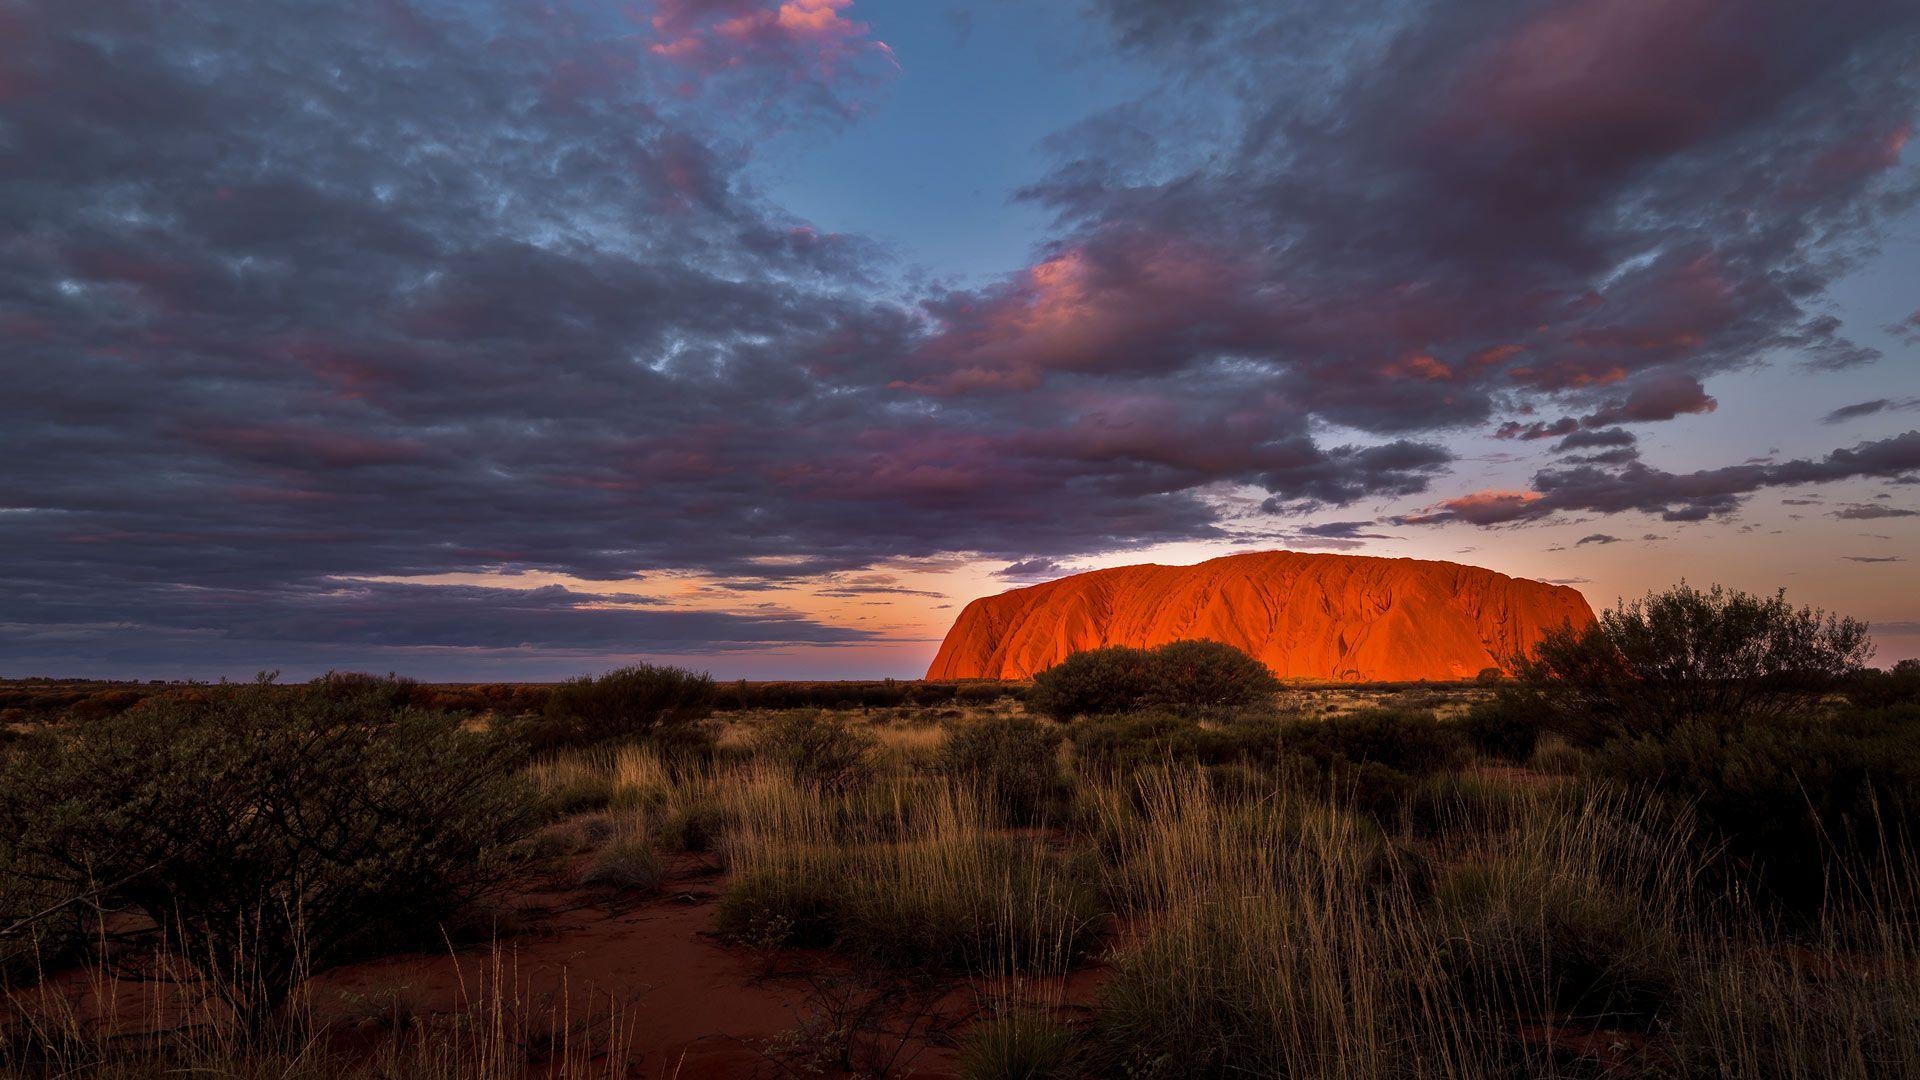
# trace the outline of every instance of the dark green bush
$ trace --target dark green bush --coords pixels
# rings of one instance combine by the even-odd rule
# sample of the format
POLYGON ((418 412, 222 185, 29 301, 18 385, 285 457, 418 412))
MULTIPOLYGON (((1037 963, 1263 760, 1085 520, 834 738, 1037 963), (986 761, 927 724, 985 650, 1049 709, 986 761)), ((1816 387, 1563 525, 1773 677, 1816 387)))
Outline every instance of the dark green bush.
POLYGON ((270 1015, 302 979, 383 943, 433 937, 434 927, 494 883, 505 847, 530 832, 537 820, 535 796, 522 776, 519 754, 500 740, 463 731, 458 717, 412 710, 357 708, 315 692, 262 684, 209 688, 195 700, 156 698, 58 741, 43 740, 10 757, 0 783, 0 834, 17 837, 16 854, 36 861, 45 881, 70 895, 86 895, 141 911, 251 1018, 270 1015))
POLYGON ((807 708, 870 709, 951 704, 982 705, 1019 693, 1018 683, 994 680, 925 681, 888 679, 875 681, 788 681, 754 682, 739 680, 717 684, 715 706, 718 711, 736 711, 753 709, 784 710, 807 708))
POLYGON ((1047 816, 1065 793, 1066 781, 1057 758, 1063 735, 1059 728, 1029 718, 1021 717, 951 724, 941 754, 941 768, 978 786, 1010 823, 1030 824, 1047 816))
POLYGON ((1537 705, 1516 695, 1503 693, 1472 706, 1460 720, 1460 728, 1474 748, 1487 757, 1518 764, 1530 759, 1538 743, 1544 724, 1543 712, 1537 705))
POLYGON ((1592 768, 1600 775, 1625 785, 1647 785, 1693 807, 1703 825, 1726 841, 1730 855, 1754 867, 1772 896, 1809 911, 1825 898, 1829 883, 1847 884, 1852 873, 1888 854, 1897 859, 1908 850, 1920 824, 1920 703, 1882 709, 1846 709, 1826 718, 1782 717, 1746 722, 1706 719, 1687 722, 1662 735, 1617 740, 1595 752, 1592 768))
POLYGON ((752 736, 753 747, 758 753, 791 769, 800 781, 831 790, 844 790, 864 784, 874 773, 874 753, 879 743, 871 731, 853 726, 845 719, 826 711, 798 710, 771 716, 752 736))
POLYGON ((1036 676, 1027 696, 1027 708, 1058 720, 1157 709, 1187 717, 1217 717, 1269 700, 1280 686, 1263 664, 1234 647, 1213 641, 1188 640, 1172 642, 1150 650, 1116 645, 1075 653, 1036 676))
POLYGON ((1217 717, 1270 700, 1279 691, 1279 683, 1265 665, 1243 651, 1219 642, 1204 640, 1182 640, 1168 643, 1152 650, 1153 679, 1145 704, 1186 716, 1217 717))
POLYGON ((1357 765, 1373 764, 1417 778, 1461 766, 1467 753, 1461 732, 1439 721, 1429 712, 1385 708, 1364 710, 1325 719, 1299 719, 1285 723, 1279 736, 1286 753, 1307 758, 1324 770, 1338 763, 1357 765))
POLYGON ((366 673, 331 671, 307 684, 307 692, 322 699, 359 708, 403 709, 416 704, 416 698, 425 696, 415 680, 390 673, 383 677, 366 673))
POLYGON ((1576 745, 1592 747, 1617 737, 1657 734, 1695 719, 1755 720, 1811 713, 1826 695, 1857 677, 1872 649, 1864 623, 1810 608, 1793 609, 1780 592, 1769 599, 1715 586, 1706 592, 1683 585, 1604 612, 1595 623, 1583 628, 1564 627, 1547 634, 1531 656, 1515 662, 1524 686, 1551 714, 1550 725, 1576 745))
POLYGON ((1131 712, 1143 706, 1154 687, 1155 673, 1152 655, 1148 650, 1124 646, 1110 646, 1071 654, 1056 665, 1036 675, 1026 697, 1028 709, 1064 722, 1080 716, 1131 712))
POLYGON ((708 674, 642 664, 610 671, 598 677, 580 677, 555 686, 546 700, 542 715, 521 725, 522 736, 533 750, 544 751, 591 746, 653 734, 660 729, 701 719, 711 714, 715 688, 708 674))
POLYGON ((1920 703, 1920 660, 1908 659, 1897 662, 1890 670, 1865 669, 1855 674, 1844 689, 1848 700, 1856 706, 1866 708, 1881 708, 1909 703, 1920 703))
POLYGON ((1170 713, 1151 711, 1127 715, 1096 717, 1075 725, 1071 732, 1077 759, 1086 768, 1124 772, 1165 763, 1193 763, 1215 766, 1239 763, 1271 764, 1281 757, 1281 723, 1270 718, 1248 717, 1217 725, 1203 725, 1170 713))

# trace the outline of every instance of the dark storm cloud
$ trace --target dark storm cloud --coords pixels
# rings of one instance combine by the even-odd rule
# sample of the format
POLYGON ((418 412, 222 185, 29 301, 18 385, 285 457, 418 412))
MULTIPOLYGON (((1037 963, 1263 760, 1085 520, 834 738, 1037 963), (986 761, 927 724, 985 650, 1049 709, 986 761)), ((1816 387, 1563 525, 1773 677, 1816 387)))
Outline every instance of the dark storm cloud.
POLYGON ((1067 565, 1056 560, 1045 558, 1034 558, 1014 562, 993 572, 993 576, 1004 580, 1024 583, 1045 581, 1082 572, 1084 568, 1067 565))
POLYGON ((1822 422, 1828 424, 1836 424, 1877 414, 1887 411, 1903 411, 1920 409, 1920 398, 1915 398, 1895 400, 1882 398, 1843 406, 1828 413, 1822 418, 1822 422))
POLYGON ((1605 428, 1605 429, 1575 432, 1560 440, 1552 449, 1556 452, 1565 452, 1578 449, 1611 448, 1633 447, 1638 440, 1634 434, 1621 428, 1605 428))
POLYGON ((1818 460, 1801 459, 1775 464, 1747 464, 1675 474, 1637 462, 1613 471, 1589 466, 1536 472, 1530 492, 1480 492, 1445 501, 1432 511, 1399 518, 1403 524, 1429 524, 1459 521, 1482 526, 1545 519, 1567 512, 1617 513, 1632 511, 1655 514, 1668 521, 1687 522, 1733 513, 1749 494, 1766 488, 1831 482, 1863 477, 1889 479, 1920 470, 1920 430, 1835 451, 1818 460))
MULTIPOLYGON (((1189 80, 1237 92, 1248 121, 1195 156, 1181 153, 1188 116, 1144 105, 1055 142, 1062 165, 1027 195, 1056 210, 1084 250, 1124 245, 1150 270, 1109 288, 1148 299, 1143 308, 1105 297, 1114 311, 1149 312, 1173 281, 1209 282, 1201 303, 1182 306, 1187 341, 1272 363, 1282 393, 1334 420, 1382 432, 1465 422, 1554 400, 1582 411, 1563 420, 1517 421, 1508 433, 1555 438, 1587 426, 1659 421, 1713 407, 1702 380, 1776 349, 1829 368, 1873 359, 1810 303, 1872 243, 1880 214, 1910 201, 1912 182, 1895 168, 1912 123, 1918 7, 1876 0, 1813 7, 1725 0, 1592 0, 1344 5, 1182 4, 1108 0, 1099 4, 1125 42, 1189 80), (1145 134, 1119 145, 1109 133, 1127 126, 1145 134)), ((1010 360, 1020 371, 1047 370, 1054 358, 1040 351, 1010 360)), ((1134 334, 1150 344, 1167 336, 1136 324, 1134 334)), ((1138 361, 1165 363, 1150 346, 1138 361)))
MULTIPOLYGON (((189 641, 314 643, 386 648, 688 648, 838 641, 833 629, 774 615, 675 612, 566 597, 373 588, 355 578, 544 571, 609 582, 663 569, 707 571, 736 591, 963 551, 1030 565, 1144 543, 1226 537, 1210 487, 1251 484, 1288 514, 1424 492, 1453 460, 1432 435, 1507 417, 1566 414, 1561 437, 1710 408, 1703 379, 1776 348, 1831 366, 1866 358, 1810 307, 1904 198, 1888 151, 1911 117, 1915 9, 1891 2, 1751 11, 1730 2, 1322 6, 1275 17, 1267 4, 1105 4, 1123 41, 1162 58, 1178 82, 1238 93, 1240 127, 1152 145, 1153 124, 1112 116, 1053 141, 1064 161, 1027 194, 1058 213, 1061 234, 1034 266, 985 287, 906 298, 877 244, 821 231, 771 205, 746 178, 756 138, 845 125, 893 73, 891 55, 844 11, 799 25, 759 0, 682 0, 652 5, 365 0, 338 5, 17 1, 0 7, 8 47, 0 69, 0 585, 12 657, 74 656, 35 645, 62 639, 126 659, 189 641)), ((1657 505, 1671 516, 1719 512, 1797 463, 1681 476, 1594 463, 1542 474, 1541 503, 1572 509, 1657 505)))

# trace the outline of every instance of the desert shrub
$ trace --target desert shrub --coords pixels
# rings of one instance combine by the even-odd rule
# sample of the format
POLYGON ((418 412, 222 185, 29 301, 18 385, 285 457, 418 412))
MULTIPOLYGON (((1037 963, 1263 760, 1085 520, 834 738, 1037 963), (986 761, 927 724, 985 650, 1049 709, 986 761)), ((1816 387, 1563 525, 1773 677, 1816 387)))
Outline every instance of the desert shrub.
POLYGON ((1733 857, 1753 864, 1773 896, 1810 911, 1825 898, 1830 883, 1847 879, 1850 869, 1909 851, 1920 821, 1920 704, 1876 710, 1845 710, 1821 719, 1788 716, 1759 721, 1693 720, 1661 735, 1617 740, 1596 752, 1591 766, 1599 775, 1627 785, 1646 785, 1693 806, 1703 826, 1725 840, 1733 857))
POLYGON ((1064 792, 1065 781, 1057 756, 1063 736, 1058 728, 1029 718, 1019 717, 950 725, 939 762, 945 772, 978 787, 1011 823, 1031 823, 1043 818, 1064 792))
POLYGON ((1074 1032, 1063 1022, 1040 1010, 1005 1009, 979 1022, 967 1035, 961 1046, 961 1076, 967 1080, 1068 1080, 1079 1075, 1074 1032))
POLYGON ((1596 746, 1614 737, 1661 733, 1687 721, 1711 717, 1752 720, 1807 713, 1828 693, 1857 677, 1872 649, 1864 623, 1806 607, 1794 609, 1780 592, 1769 599, 1716 586, 1705 591, 1683 585, 1603 612, 1596 622, 1582 628, 1563 627, 1548 633, 1530 656, 1515 663, 1528 690, 1550 710, 1553 726, 1577 745, 1596 746))
POLYGON ((1029 709, 1062 721, 1084 716, 1120 714, 1153 708, 1184 717, 1220 716, 1270 699, 1280 686, 1263 664, 1234 647, 1213 641, 1189 640, 1172 642, 1150 650, 1116 645, 1075 653, 1036 676, 1026 698, 1029 709))
POLYGON ((669 723, 655 728, 647 738, 647 743, 673 774, 687 774, 711 765, 718 752, 718 731, 712 722, 701 720, 669 723))
POLYGON ((1909 703, 1920 702, 1920 659, 1906 659, 1898 662, 1890 670, 1864 669, 1856 673, 1847 683, 1845 692, 1850 703, 1861 708, 1882 708, 1909 703))
POLYGON ((417 703, 416 698, 426 697, 415 680, 390 673, 384 677, 367 673, 331 671, 311 681, 306 688, 308 693, 323 700, 364 708, 402 709, 417 703))
POLYGON ((1515 763, 1525 763, 1533 754, 1543 727, 1542 711, 1535 705, 1516 695, 1499 694, 1488 700, 1474 704, 1459 721, 1461 730, 1475 749, 1490 758, 1515 763))
POLYGON ((798 710, 778 714, 765 721, 752 737, 755 752, 790 769, 797 778, 813 786, 836 791, 858 786, 872 777, 878 740, 869 730, 856 727, 843 718, 826 711, 798 710))
POLYGON ((1182 640, 1168 643, 1152 650, 1152 683, 1144 704, 1185 716, 1220 716, 1269 700, 1279 689, 1279 684, 1264 664, 1239 649, 1219 642, 1204 640, 1182 640))
POLYGON ((715 688, 708 675, 675 668, 642 664, 610 671, 598 677, 583 676, 555 686, 547 696, 542 714, 521 725, 522 736, 536 752, 590 746, 648 735, 667 727, 702 719, 711 713, 715 688))
POLYGON ((715 707, 719 711, 784 710, 808 708, 861 709, 925 706, 951 703, 982 705, 1019 693, 1018 683, 990 680, 923 681, 888 679, 877 681, 785 681, 763 682, 733 681, 717 685, 715 707))
POLYGON ((727 826, 727 817, 723 808, 713 802, 701 800, 688 802, 670 810, 661 818, 656 828, 656 835, 660 843, 669 850, 690 853, 703 853, 715 849, 727 826))
POLYGON ((1465 757, 1464 739, 1457 730, 1437 720, 1431 713, 1400 709, 1369 709, 1323 719, 1296 719, 1283 725, 1279 740, 1287 753, 1304 757, 1326 770, 1341 762, 1357 766, 1371 764, 1419 778, 1461 765, 1465 757))
POLYGON ((1639 901, 1600 882, 1562 872, 1563 868, 1510 861, 1461 865, 1444 875, 1437 888, 1437 911, 1445 936, 1441 963, 1460 986, 1466 999, 1485 1009, 1522 1017, 1564 1017, 1649 1028, 1673 999, 1681 970, 1677 936, 1643 916, 1639 901))
POLYGON ((1026 697, 1028 709, 1063 722, 1078 716, 1123 713, 1142 707, 1154 687, 1155 675, 1152 654, 1147 650, 1124 646, 1110 646, 1071 654, 1057 664, 1036 675, 1026 697))
POLYGON ((645 844, 631 841, 620 841, 609 846, 594 857, 581 878, 582 885, 609 887, 622 892, 649 894, 658 890, 665 876, 664 868, 658 856, 645 844))
POLYGON ((1172 763, 1193 763, 1206 765, 1271 764, 1281 757, 1281 723, 1268 717, 1247 717, 1215 725, 1203 725, 1167 712, 1150 711, 1128 715, 1096 717, 1075 725, 1071 733, 1077 759, 1089 768, 1127 773, 1144 767, 1172 763))
POLYGON ((421 934, 494 883, 503 848, 533 829, 537 805, 512 748, 495 738, 464 732, 457 717, 411 710, 353 709, 305 691, 262 684, 212 688, 198 700, 160 698, 80 730, 62 742, 43 741, 10 759, 0 782, 0 834, 18 837, 16 852, 39 861, 45 880, 67 893, 134 907, 151 919, 242 1011, 260 1018, 274 1011, 301 979, 393 938, 421 934))

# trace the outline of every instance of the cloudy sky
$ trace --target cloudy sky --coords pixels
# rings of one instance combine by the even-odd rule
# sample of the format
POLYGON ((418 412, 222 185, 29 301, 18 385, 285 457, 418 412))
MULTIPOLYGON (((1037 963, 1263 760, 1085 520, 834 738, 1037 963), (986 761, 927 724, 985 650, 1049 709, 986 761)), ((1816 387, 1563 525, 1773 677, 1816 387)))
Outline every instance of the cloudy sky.
POLYGON ((1078 568, 1278 547, 1455 560, 1579 586, 1597 607, 1684 579, 1770 591, 1872 620, 1882 662, 1920 654, 1920 151, 1920 7, 1909 0, 1445 0, 970 0, 0 0, 0 675, 231 676, 355 667, 437 678, 552 678, 648 657, 745 677, 918 675, 958 607, 973 597, 1078 568))

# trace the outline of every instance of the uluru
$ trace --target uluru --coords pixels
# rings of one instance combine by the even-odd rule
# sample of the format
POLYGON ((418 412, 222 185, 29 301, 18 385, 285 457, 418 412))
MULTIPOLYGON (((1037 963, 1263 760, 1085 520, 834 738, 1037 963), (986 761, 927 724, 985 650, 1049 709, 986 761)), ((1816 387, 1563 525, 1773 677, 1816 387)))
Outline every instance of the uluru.
POLYGON ((1468 679, 1530 651, 1548 631, 1567 624, 1584 625, 1595 617, 1578 590, 1451 562, 1287 551, 1233 554, 1188 566, 1142 564, 1091 571, 974 600, 960 613, 927 672, 927 679, 1025 679, 1076 652, 1111 645, 1150 647, 1180 639, 1208 639, 1232 645, 1259 659, 1281 678, 1365 681, 1468 679))

